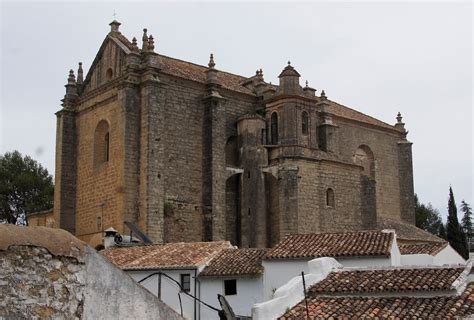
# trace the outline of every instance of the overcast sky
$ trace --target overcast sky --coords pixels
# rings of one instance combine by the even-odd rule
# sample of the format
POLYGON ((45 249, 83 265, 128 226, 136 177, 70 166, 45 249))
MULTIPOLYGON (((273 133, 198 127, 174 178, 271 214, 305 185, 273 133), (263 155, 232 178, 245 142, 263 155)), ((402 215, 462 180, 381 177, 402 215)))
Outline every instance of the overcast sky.
POLYGON ((263 68, 265 80, 277 83, 277 76, 289 59, 302 76, 302 83, 306 80, 320 92, 323 88, 331 99, 394 125, 397 111, 402 112, 413 146, 415 189, 423 203, 431 202, 445 217, 449 185, 453 187, 457 205, 463 199, 473 205, 472 20, 472 6, 470 2, 448 3, 433 2, 409 3, 310 2, 210 3, 195 2, 179 3, 164 2, 160 3, 24 2, 1 3, 1 90, 0 153, 17 150, 36 159, 54 175, 56 118, 54 113, 59 110, 69 68, 77 69, 77 62, 82 61, 87 71, 109 29, 108 23, 113 19, 113 12, 122 24, 120 30, 127 37, 140 39, 145 26, 155 38, 155 50, 162 54, 205 65, 211 51, 215 54, 216 68, 251 77, 257 68, 263 68))

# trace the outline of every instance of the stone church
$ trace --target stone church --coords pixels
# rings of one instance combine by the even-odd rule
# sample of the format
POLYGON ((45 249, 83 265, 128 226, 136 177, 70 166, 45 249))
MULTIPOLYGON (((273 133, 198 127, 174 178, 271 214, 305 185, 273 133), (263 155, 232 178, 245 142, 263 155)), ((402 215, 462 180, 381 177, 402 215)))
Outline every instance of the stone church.
POLYGON ((77 75, 70 71, 61 110, 57 112, 56 169, 54 217, 60 226, 93 245, 101 243, 104 230, 110 227, 128 235, 124 221, 133 222, 155 242, 227 240, 241 247, 270 247, 287 234, 375 229, 389 221, 405 226, 414 224, 414 203, 412 149, 400 113, 393 126, 330 100, 325 94, 300 83, 300 73, 289 63, 282 68, 277 85, 266 82, 261 69, 248 78, 219 70, 212 54, 206 67, 159 54, 152 37, 145 28, 140 45, 134 37, 130 42, 119 30, 120 22, 114 21, 86 75, 80 62, 77 75))

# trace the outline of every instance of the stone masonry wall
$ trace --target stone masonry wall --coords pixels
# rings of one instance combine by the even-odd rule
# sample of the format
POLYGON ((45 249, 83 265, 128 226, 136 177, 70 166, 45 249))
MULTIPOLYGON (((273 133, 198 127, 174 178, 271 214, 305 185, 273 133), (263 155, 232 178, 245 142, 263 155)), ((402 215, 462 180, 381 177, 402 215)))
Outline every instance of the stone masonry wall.
POLYGON ((56 147, 55 181, 54 204, 54 220, 58 222, 58 226, 73 233, 76 231, 75 211, 76 209, 76 196, 75 198, 77 178, 76 174, 77 164, 76 160, 77 158, 75 123, 75 116, 73 111, 67 110, 61 110, 57 115, 56 147))
POLYGON ((120 232, 123 232, 123 195, 124 191, 123 178, 123 143, 122 134, 123 130, 121 117, 122 113, 117 101, 117 93, 114 89, 86 102, 83 106, 76 118, 76 123, 78 139, 77 150, 77 194, 76 217, 76 236, 94 246, 102 242, 102 231, 109 227, 113 227, 120 232), (94 139, 96 127, 101 120, 107 121, 109 125, 109 139, 110 143, 109 154, 109 161, 101 163, 94 163, 94 139))
MULTIPOLYGON (((165 204, 170 214, 165 216, 166 233, 165 242, 188 241, 202 241, 204 237, 203 228, 203 191, 205 187, 203 177, 204 112, 205 104, 201 101, 205 94, 204 86, 187 81, 164 77, 160 80, 166 83, 165 92, 165 121, 166 127, 162 136, 165 141, 166 156, 162 159, 164 168, 165 204)), ((227 135, 237 135, 235 123, 238 117, 252 109, 252 104, 242 99, 238 100, 226 92, 220 94, 226 99, 220 107, 225 109, 225 126, 227 135)), ((225 172, 220 172, 217 177, 222 180, 226 177, 225 172)), ((225 180, 222 190, 217 190, 224 196, 225 180)), ((222 154, 224 158, 225 145, 221 145, 222 154)), ((224 234, 226 230, 220 230, 224 234)))
POLYGON ((360 175, 361 169, 355 166, 351 166, 325 161, 316 162, 304 161, 300 161, 296 164, 298 167, 298 193, 299 197, 298 202, 298 233, 329 232, 337 232, 363 229, 362 222, 361 188, 360 175), (328 188, 333 189, 335 197, 335 207, 326 206, 326 192, 328 188))
POLYGON ((82 318, 84 300, 85 278, 85 265, 78 262, 76 258, 66 257, 56 257, 52 255, 45 248, 25 246, 11 246, 8 251, 1 255, 0 264, 0 316, 9 319, 19 318, 40 319, 52 318, 63 319, 73 319, 82 318))
POLYGON ((173 320, 183 319, 177 313, 94 250, 64 230, 41 227, 31 227, 8 225, 0 225, 0 319, 168 319, 173 320))
POLYGON ((398 142, 401 137, 395 133, 393 134, 339 119, 335 119, 335 123, 340 127, 337 130, 338 150, 343 158, 348 161, 351 161, 355 151, 360 145, 365 145, 369 147, 374 154, 375 162, 375 171, 377 211, 377 216, 395 219, 400 219, 401 214, 400 205, 399 172, 398 142))

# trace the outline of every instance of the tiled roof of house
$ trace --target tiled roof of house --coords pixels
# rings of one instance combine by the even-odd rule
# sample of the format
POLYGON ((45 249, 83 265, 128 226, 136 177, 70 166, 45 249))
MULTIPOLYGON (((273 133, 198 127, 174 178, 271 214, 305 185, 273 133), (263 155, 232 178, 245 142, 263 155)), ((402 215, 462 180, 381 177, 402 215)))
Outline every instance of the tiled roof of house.
POLYGON ((232 247, 228 241, 216 241, 214 242, 171 243, 161 245, 139 246, 120 248, 109 248, 101 252, 107 259, 120 268, 126 270, 164 269, 179 268, 195 268, 206 263, 216 255, 223 250, 232 247))
POLYGON ((390 218, 377 217, 377 229, 395 229, 397 236, 397 240, 407 240, 411 242, 444 242, 444 240, 411 224, 399 220, 389 219, 390 218))
POLYGON ((265 259, 292 259, 305 258, 328 257, 361 256, 390 256, 391 247, 394 236, 393 233, 377 231, 363 231, 359 232, 332 233, 314 234, 308 234, 288 235, 266 254, 265 259))
POLYGON ((228 276, 251 275, 257 275, 263 273, 262 258, 267 251, 267 249, 254 249, 246 248, 244 249, 230 249, 224 250, 211 260, 208 265, 200 274, 200 276, 228 276))
POLYGON ((454 281, 460 276, 464 269, 456 266, 451 268, 407 268, 376 270, 360 270, 332 272, 322 281, 311 287, 308 291, 311 293, 320 294, 325 293, 332 294, 390 292, 425 291, 433 291, 450 290, 454 281))
MULTIPOLYGON (((465 268, 456 267, 406 268, 393 268, 374 270, 365 269, 357 270, 343 269, 332 272, 323 280, 310 287, 307 296, 310 319, 347 318, 394 318, 398 319, 411 318, 445 318, 470 316, 474 314, 474 283, 469 283, 468 273, 472 269, 469 263, 465 268), (462 293, 457 290, 465 288, 462 293)), ((306 310, 304 299, 283 315, 280 319, 306 319, 306 310)))
MULTIPOLYGON (((474 314, 474 283, 470 283, 461 295, 442 296, 426 298, 420 297, 334 297, 336 298, 312 296, 308 300, 308 306, 310 319, 325 319, 348 318, 352 319, 371 318, 383 318, 404 319, 408 318, 425 319, 431 318, 440 319, 444 319, 458 317, 467 317, 474 314)), ((283 315, 280 319, 286 320, 293 319, 306 319, 306 313, 305 302, 304 300, 283 315)))
POLYGON ((447 247, 448 243, 446 242, 437 242, 435 243, 425 243, 405 244, 401 244, 399 245, 400 253, 403 255, 424 254, 433 255, 433 256, 437 254, 442 250, 447 247))

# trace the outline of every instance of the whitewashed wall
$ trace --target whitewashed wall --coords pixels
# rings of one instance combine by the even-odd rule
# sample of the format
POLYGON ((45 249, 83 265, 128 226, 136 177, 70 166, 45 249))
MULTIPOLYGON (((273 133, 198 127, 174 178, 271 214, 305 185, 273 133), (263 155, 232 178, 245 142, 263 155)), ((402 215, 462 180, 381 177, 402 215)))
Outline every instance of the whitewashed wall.
POLYGON ((464 264, 467 262, 449 245, 448 245, 437 254, 433 256, 428 254, 421 254, 401 255, 402 265, 409 266, 426 266, 433 265, 437 266, 448 265, 464 264))
MULTIPOLYGON (((263 287, 264 285, 263 297, 264 301, 268 300, 273 298, 273 294, 275 290, 285 284, 291 279, 295 277, 300 276, 302 271, 308 274, 308 262, 313 259, 307 258, 309 259, 290 260, 292 259, 263 260, 264 276, 263 287)), ((357 267, 357 268, 382 266, 392 266, 392 257, 342 257, 340 258, 334 258, 345 267, 357 267)), ((399 264, 400 260, 398 251, 398 257, 393 258, 393 261, 399 264)), ((392 249, 395 255, 397 254, 398 246, 396 246, 392 249)))
POLYGON ((434 265, 433 259, 434 257, 428 254, 411 254, 409 255, 401 255, 401 264, 404 266, 421 266, 434 265))
MULTIPOLYGON (((179 286, 166 277, 162 276, 161 279, 161 300, 179 314, 181 314, 181 311, 178 294, 179 292, 181 299, 183 312, 183 316, 187 319, 194 319, 194 309, 195 303, 194 299, 180 291, 179 286)), ((191 277, 190 282, 191 287, 190 294, 194 295, 194 269, 187 270, 161 270, 164 274, 165 273, 180 283, 180 274, 190 274, 191 277)), ((140 284, 155 295, 158 296, 158 275, 154 275, 140 284)), ((149 275, 160 270, 149 270, 151 271, 126 271, 137 282, 149 275)), ((196 303, 196 314, 198 310, 198 307, 196 303)))
POLYGON ((308 274, 308 261, 311 259, 303 260, 298 260, 281 259, 277 260, 263 260, 262 264, 264 268, 263 291, 263 300, 265 301, 273 298, 274 291, 280 287, 285 284, 291 279, 297 276, 301 275, 302 271, 308 274))
POLYGON ((435 265, 454 264, 464 264, 466 261, 448 244, 447 246, 436 255, 434 257, 433 261, 435 265))
MULTIPOLYGON (((254 304, 262 301, 263 281, 263 276, 257 277, 229 277, 215 278, 205 277, 199 278, 201 297, 203 301, 217 308, 221 308, 217 299, 217 294, 223 294, 236 315, 251 316, 251 309, 254 304), (237 289, 237 294, 226 296, 224 294, 224 281, 229 279, 236 279, 237 289)), ((212 320, 219 319, 217 312, 210 309, 205 306, 201 306, 201 319, 212 320)))

